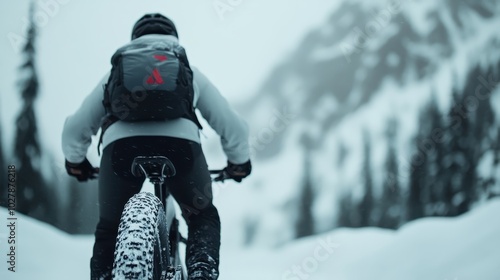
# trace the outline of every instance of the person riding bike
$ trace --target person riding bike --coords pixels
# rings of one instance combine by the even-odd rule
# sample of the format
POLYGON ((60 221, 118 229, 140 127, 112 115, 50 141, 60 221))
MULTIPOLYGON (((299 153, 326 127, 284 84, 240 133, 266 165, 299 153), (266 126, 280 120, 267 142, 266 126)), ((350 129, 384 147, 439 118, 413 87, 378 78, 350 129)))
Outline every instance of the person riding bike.
MULTIPOLYGON (((217 279, 219 274, 220 220, 218 212, 212 201, 212 191, 211 178, 200 142, 199 124, 188 118, 138 122, 114 121, 107 127, 102 126, 106 118, 106 109, 102 102, 105 88, 110 76, 109 71, 86 98, 77 111, 66 119, 62 135, 62 145, 67 173, 81 182, 96 178, 98 172, 99 204, 99 219, 95 232, 95 240, 92 257, 90 261, 91 279, 111 279, 114 250, 121 214, 125 204, 132 196, 140 191, 145 178, 134 177, 131 173, 130 166, 135 156, 149 156, 160 155, 168 157, 176 167, 178 173, 173 177, 167 178, 165 182, 170 192, 181 208, 183 217, 188 225, 188 238, 186 252, 186 263, 189 280, 217 279), (86 157, 92 135, 96 135, 100 127, 106 128, 102 135, 103 151, 99 169, 92 166, 86 157)), ((251 165, 249 149, 249 132, 247 123, 232 109, 226 100, 204 74, 195 67, 191 67, 194 92, 194 106, 208 123, 221 137, 221 144, 227 159, 227 166, 223 171, 225 176, 239 182, 251 173, 251 165)), ((166 42, 178 44, 178 35, 174 22, 160 14, 147 14, 135 23, 132 33, 131 45, 149 42, 166 42)))

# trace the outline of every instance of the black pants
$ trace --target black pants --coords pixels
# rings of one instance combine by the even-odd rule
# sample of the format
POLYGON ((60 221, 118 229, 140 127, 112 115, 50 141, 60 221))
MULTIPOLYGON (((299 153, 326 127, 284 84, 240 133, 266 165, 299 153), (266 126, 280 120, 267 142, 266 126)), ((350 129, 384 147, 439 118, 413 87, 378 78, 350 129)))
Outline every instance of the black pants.
POLYGON ((115 244, 120 217, 125 204, 132 196, 140 191, 145 178, 137 178, 132 175, 130 169, 133 159, 138 156, 162 155, 168 157, 176 167, 177 173, 174 177, 166 179, 167 187, 181 208, 183 216, 188 226, 188 241, 186 255, 186 262, 189 278, 199 275, 203 279, 217 279, 218 275, 220 240, 220 221, 218 212, 212 202, 212 191, 210 174, 200 144, 183 139, 164 137, 141 136, 122 139, 112 143, 104 149, 101 161, 99 179, 99 204, 100 216, 95 233, 95 241, 91 263, 91 279, 111 279, 111 274, 115 244))

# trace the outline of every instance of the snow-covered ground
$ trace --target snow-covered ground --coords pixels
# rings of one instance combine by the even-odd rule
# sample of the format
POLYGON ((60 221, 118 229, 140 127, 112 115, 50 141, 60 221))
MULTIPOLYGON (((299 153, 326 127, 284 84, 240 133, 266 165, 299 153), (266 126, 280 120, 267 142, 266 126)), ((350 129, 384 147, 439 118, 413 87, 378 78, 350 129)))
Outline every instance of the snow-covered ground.
MULTIPOLYGON (((427 218, 409 223, 397 231, 382 230, 373 228, 357 229, 340 229, 317 236, 303 239, 275 249, 257 249, 229 248, 222 246, 221 280, 269 279, 294 280, 314 279, 359 280, 375 279, 392 280, 496 280, 500 279, 500 224, 497 217, 500 212, 500 199, 495 199, 462 216, 455 218, 427 218)), ((1 226, 0 239, 0 250, 2 257, 0 268, 0 279, 35 279, 39 280, 70 279, 89 279, 89 262, 93 240, 91 236, 70 236, 51 227, 24 216, 18 215, 17 240, 16 273, 7 271, 6 240, 6 226, 1 226)), ((7 222, 6 209, 0 209, 2 221, 7 222)))

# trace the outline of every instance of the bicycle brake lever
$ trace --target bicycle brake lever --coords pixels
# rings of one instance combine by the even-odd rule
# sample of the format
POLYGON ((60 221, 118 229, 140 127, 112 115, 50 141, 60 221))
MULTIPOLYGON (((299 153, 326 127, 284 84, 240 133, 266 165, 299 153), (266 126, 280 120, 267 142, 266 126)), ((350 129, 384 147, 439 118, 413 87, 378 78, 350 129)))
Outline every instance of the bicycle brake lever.
POLYGON ((212 172, 212 174, 217 175, 219 175, 212 179, 212 181, 217 182, 223 182, 228 179, 231 179, 225 170, 220 170, 216 172, 212 172))

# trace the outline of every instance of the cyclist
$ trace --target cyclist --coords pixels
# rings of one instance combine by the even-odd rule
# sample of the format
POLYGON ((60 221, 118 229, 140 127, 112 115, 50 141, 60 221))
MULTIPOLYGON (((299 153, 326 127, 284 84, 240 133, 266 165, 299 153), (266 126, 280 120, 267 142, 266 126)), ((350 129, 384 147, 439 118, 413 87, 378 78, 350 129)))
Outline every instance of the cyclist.
MULTIPOLYGON (((139 191, 145 179, 132 176, 130 169, 132 161, 136 156, 163 155, 168 157, 177 168, 177 175, 167 179, 166 183, 171 193, 181 207, 183 216, 188 226, 188 239, 186 251, 186 263, 189 279, 198 280, 217 279, 219 274, 220 222, 218 212, 212 201, 211 179, 200 142, 198 125, 191 120, 184 118, 161 121, 133 122, 116 121, 108 127, 102 137, 103 151, 99 169, 93 167, 86 158, 87 150, 91 143, 91 136, 96 134, 105 118, 106 112, 103 102, 104 87, 111 73, 107 73, 83 102, 77 111, 66 119, 62 135, 62 147, 65 158, 65 164, 68 174, 80 181, 96 178, 98 172, 99 198, 99 221, 96 227, 93 254, 90 262, 91 272, 91 279, 111 279, 114 250, 121 213, 127 200, 139 191)), ((223 149, 227 157, 228 164, 224 171, 228 177, 238 182, 250 174, 251 170, 248 139, 249 135, 247 124, 230 107, 228 103, 206 76, 193 66, 194 105, 208 123, 220 136, 223 149)), ((140 43, 146 40, 166 40, 177 43, 178 39, 176 27, 171 20, 161 14, 148 14, 137 21, 133 29, 131 44, 140 43)))

